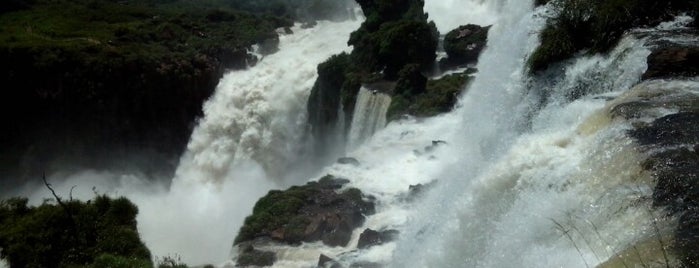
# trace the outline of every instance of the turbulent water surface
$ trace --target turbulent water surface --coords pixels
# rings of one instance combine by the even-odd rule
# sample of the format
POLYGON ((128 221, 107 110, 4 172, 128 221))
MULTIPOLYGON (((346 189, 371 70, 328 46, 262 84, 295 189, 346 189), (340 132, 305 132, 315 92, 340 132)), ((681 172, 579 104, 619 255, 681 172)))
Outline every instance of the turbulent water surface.
MULTIPOLYGON (((651 180, 640 168, 641 157, 626 134, 632 124, 612 117, 609 112, 614 103, 636 95, 625 92, 640 81, 649 52, 642 37, 627 36, 609 55, 581 56, 558 65, 539 77, 529 77, 525 60, 538 44, 538 33, 544 25, 548 7, 533 8, 533 0, 427 0, 424 6, 442 33, 465 23, 491 25, 488 44, 478 62, 476 78, 464 91, 454 111, 427 119, 407 118, 385 124, 385 114, 391 98, 362 89, 351 127, 347 156, 356 158, 361 165, 333 165, 317 168, 302 159, 305 104, 316 76, 316 65, 335 53, 351 49, 345 45, 350 32, 359 27, 359 21, 337 23, 321 22, 312 29, 293 28, 294 34, 281 36, 280 52, 267 56, 253 69, 226 74, 213 97, 204 105, 204 116, 198 123, 170 186, 149 183, 137 174, 116 174, 87 171, 76 174, 53 174, 51 179, 64 181, 58 189, 66 193, 73 185, 96 187, 94 191, 127 196, 139 206, 139 230, 155 256, 179 256, 189 264, 230 262, 232 239, 256 200, 270 189, 287 187, 330 174, 351 180, 350 185, 377 199, 377 213, 368 217, 346 248, 331 248, 315 242, 296 246, 271 245, 263 249, 277 252, 277 267, 314 267, 322 253, 346 265, 358 262, 375 262, 394 267, 594 267, 631 248, 658 248, 655 242, 666 240, 672 226, 650 208, 651 180), (377 230, 396 229, 402 233, 397 241, 357 251, 358 234, 366 228, 377 230), (409 185, 433 183, 432 189, 418 201, 408 203, 405 198, 409 185)), ((91 188, 75 190, 75 197, 89 199, 94 194, 91 188)), ((48 194, 44 190, 32 192, 32 199, 38 202, 48 194)))

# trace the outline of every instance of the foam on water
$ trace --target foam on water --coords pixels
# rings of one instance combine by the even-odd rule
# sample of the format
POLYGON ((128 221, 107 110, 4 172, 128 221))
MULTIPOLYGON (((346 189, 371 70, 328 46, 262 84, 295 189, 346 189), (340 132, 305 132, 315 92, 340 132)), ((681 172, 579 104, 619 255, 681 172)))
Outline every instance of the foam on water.
MULTIPOLYGON (((304 29, 297 25, 291 29, 295 34, 280 35, 279 52, 264 57, 254 68, 227 73, 221 80, 213 96, 204 104, 204 113, 193 133, 186 152, 182 157, 174 179, 163 178, 158 182, 139 173, 127 174, 86 170, 75 173, 50 174, 49 178, 58 193, 72 193, 74 199, 90 200, 96 193, 106 193, 112 196, 126 196, 139 207, 138 226, 142 238, 155 257, 176 257, 189 264, 222 263, 230 259, 233 240, 245 217, 251 213, 254 203, 270 189, 282 188, 303 180, 311 170, 298 158, 306 119, 305 114, 306 101, 317 75, 316 66, 333 54, 350 50, 346 43, 350 33, 359 27, 360 21, 334 22, 320 21, 314 28, 304 29)), ((45 198, 51 198, 50 193, 42 187, 32 186, 25 189, 33 204, 38 204, 45 198)))

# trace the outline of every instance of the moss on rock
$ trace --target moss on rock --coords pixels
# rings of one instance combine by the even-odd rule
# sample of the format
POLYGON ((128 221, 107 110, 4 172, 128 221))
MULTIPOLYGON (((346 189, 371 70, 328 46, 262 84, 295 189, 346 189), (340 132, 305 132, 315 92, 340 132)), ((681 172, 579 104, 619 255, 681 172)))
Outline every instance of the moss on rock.
POLYGON ((270 238, 282 242, 293 244, 303 242, 322 241, 330 246, 345 245, 348 241, 353 229, 361 225, 365 215, 374 213, 374 206, 372 202, 366 201, 361 191, 354 188, 347 189, 339 193, 334 192, 349 181, 327 176, 316 182, 310 182, 303 186, 294 186, 284 191, 274 190, 270 192, 256 203, 253 210, 253 214, 247 217, 236 238, 234 244, 238 244, 258 238, 270 238))
POLYGON ((461 73, 448 75, 441 78, 432 80, 428 80, 424 86, 424 91, 418 94, 413 95, 409 94, 397 94, 393 96, 387 114, 387 120, 394 120, 405 114, 420 117, 427 117, 450 111, 456 103, 461 92, 470 80, 470 76, 476 69, 469 69, 461 73))

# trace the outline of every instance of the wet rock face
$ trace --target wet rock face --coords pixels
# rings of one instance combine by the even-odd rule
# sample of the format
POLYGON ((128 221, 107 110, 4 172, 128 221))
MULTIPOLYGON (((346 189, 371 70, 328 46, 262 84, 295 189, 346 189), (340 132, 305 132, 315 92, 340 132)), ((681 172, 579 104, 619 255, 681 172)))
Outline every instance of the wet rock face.
POLYGON ((487 34, 491 26, 484 27, 472 24, 468 24, 459 27, 446 34, 444 41, 444 49, 448 56, 448 58, 440 61, 440 65, 447 68, 476 62, 482 50, 484 49, 487 42, 487 34))
POLYGON ((644 79, 671 77, 693 77, 699 75, 699 45, 695 44, 691 45, 681 44, 672 44, 669 43, 661 45, 652 52, 647 59, 648 69, 642 78, 644 79))
POLYGON ((631 132, 631 136, 644 145, 648 145, 652 144, 660 146, 664 146, 688 144, 695 144, 699 143, 699 113, 695 112, 682 112, 680 113, 668 115, 655 120, 650 125, 635 130, 631 132))
POLYGON ((348 157, 342 157, 337 160, 337 163, 345 165, 359 166, 360 164, 360 163, 356 158, 348 157))
POLYGON ((361 226, 365 219, 365 215, 374 214, 374 204, 370 201, 366 201, 361 191, 353 188, 338 192, 348 181, 327 176, 316 182, 311 182, 303 186, 295 186, 283 191, 274 190, 258 201, 253 210, 253 214, 247 218, 235 242, 237 244, 259 238, 270 238, 275 241, 290 244, 305 242, 321 241, 328 246, 346 246, 351 238, 353 230, 361 226))
POLYGON ((673 247, 685 267, 695 267, 699 260, 699 249, 696 244, 699 239, 699 230, 697 226, 699 215, 699 114, 696 110, 699 99, 695 94, 684 94, 687 92, 699 89, 699 84, 681 81, 669 82, 646 82, 643 87, 637 88, 646 90, 634 100, 616 105, 611 110, 612 116, 621 116, 629 120, 638 120, 657 114, 657 109, 674 110, 675 113, 658 117, 649 123, 636 121, 635 128, 629 131, 629 136, 633 138, 647 157, 642 163, 642 168, 649 172, 656 182, 652 197, 654 206, 664 208, 671 214, 679 217, 678 226, 675 232, 675 239, 673 247), (682 86, 683 90, 671 90, 672 86, 682 86))
POLYGON ((327 256, 323 254, 321 254, 319 258, 318 265, 317 267, 322 268, 342 268, 342 265, 338 263, 338 262, 327 256))
POLYGON ((276 260, 276 254, 273 252, 257 250, 251 244, 241 248, 240 256, 239 254, 236 265, 238 267, 250 267, 248 266, 263 267, 272 266, 276 260))
POLYGON ((387 242, 393 241, 398 235, 399 232, 396 230, 391 230, 377 231, 370 229, 366 229, 360 236, 358 243, 357 248, 363 249, 378 245, 381 245, 387 242))

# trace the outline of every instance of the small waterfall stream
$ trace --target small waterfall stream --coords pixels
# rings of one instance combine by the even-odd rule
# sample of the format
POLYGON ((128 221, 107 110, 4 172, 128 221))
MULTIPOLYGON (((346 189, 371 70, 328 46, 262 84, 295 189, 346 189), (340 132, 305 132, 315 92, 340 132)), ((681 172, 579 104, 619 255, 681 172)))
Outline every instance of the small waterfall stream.
POLYGON ((386 114, 391 102, 391 98, 389 95, 362 87, 359 92, 357 98, 350 128, 348 142, 348 148, 353 149, 357 147, 376 132, 385 127, 386 123, 386 114))

